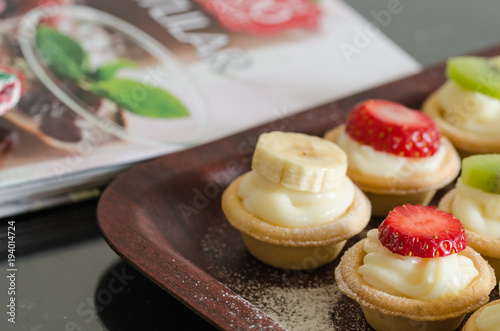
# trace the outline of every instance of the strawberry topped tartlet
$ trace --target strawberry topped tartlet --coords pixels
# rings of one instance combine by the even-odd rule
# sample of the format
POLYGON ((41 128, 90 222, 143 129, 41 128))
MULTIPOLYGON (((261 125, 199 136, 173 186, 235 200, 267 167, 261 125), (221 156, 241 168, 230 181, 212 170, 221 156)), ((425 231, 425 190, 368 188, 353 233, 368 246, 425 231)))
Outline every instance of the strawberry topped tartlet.
POLYGON ((408 204, 392 209, 378 229, 369 230, 367 237, 356 244, 345 253, 335 271, 335 277, 340 290, 349 297, 357 301, 361 306, 367 322, 376 330, 455 330, 461 322, 465 315, 477 309, 489 301, 489 294, 496 284, 494 272, 487 262, 471 248, 467 246, 467 239, 463 225, 451 214, 442 211, 434 207, 408 204))
POLYGON ((348 161, 347 175, 366 193, 372 204, 372 213, 376 215, 385 215, 393 208, 404 203, 420 204, 427 205, 436 191, 453 181, 459 173, 460 159, 457 152, 448 140, 440 135, 438 127, 430 117, 418 111, 410 109, 399 103, 383 100, 368 100, 357 105, 349 114, 345 124, 328 131, 325 135, 325 139, 333 141, 346 152, 348 161))

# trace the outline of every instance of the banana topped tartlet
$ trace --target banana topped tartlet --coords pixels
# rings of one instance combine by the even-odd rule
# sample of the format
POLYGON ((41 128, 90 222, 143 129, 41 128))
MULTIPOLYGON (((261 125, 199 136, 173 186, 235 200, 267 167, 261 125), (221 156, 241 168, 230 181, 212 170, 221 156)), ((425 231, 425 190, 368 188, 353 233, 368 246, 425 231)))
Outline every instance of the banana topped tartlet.
POLYGON ((455 188, 449 191, 439 202, 439 208, 455 215, 464 225, 469 241, 469 245, 482 255, 494 269, 498 280, 500 280, 500 154, 482 154, 467 157, 463 159, 461 176, 458 180, 455 188))
POLYGON ((500 57, 489 58, 472 56, 461 56, 448 59, 446 71, 448 79, 438 90, 429 96, 422 106, 422 110, 436 120, 442 133, 451 141, 463 156, 484 153, 500 153, 500 103, 500 89, 497 84, 500 79, 500 57))
POLYGON ((252 170, 239 177, 228 186, 222 197, 222 209, 229 222, 240 231, 246 246, 252 255, 266 264, 283 269, 312 269, 330 262, 339 254, 347 240, 363 230, 369 221, 371 207, 367 198, 351 181, 346 175, 347 161, 345 153, 336 145, 319 137, 311 136, 305 134, 275 131, 263 134, 259 137, 252 160, 252 170))
POLYGON ((430 117, 418 111, 410 109, 399 103, 383 100, 368 100, 357 105, 348 115, 345 125, 341 125, 327 132, 325 138, 335 143, 347 153, 348 161, 347 175, 363 190, 372 203, 372 214, 383 216, 396 206, 408 203, 425 205, 429 203, 436 191, 453 181, 459 173, 460 165, 460 158, 452 145, 446 138, 442 137, 436 124, 430 117))
POLYGON ((462 331, 496 331, 500 330, 500 300, 495 300, 482 307, 478 310, 472 315, 464 326, 462 331))
POLYGON ((463 225, 451 214, 433 207, 407 204, 393 209, 377 229, 370 230, 366 238, 357 243, 344 254, 335 272, 335 278, 340 290, 346 295, 359 303, 368 323, 377 331, 392 331, 433 330, 440 331, 455 330, 460 324, 466 314, 474 311, 489 301, 489 294, 496 284, 493 269, 480 255, 467 245, 467 238, 463 225))

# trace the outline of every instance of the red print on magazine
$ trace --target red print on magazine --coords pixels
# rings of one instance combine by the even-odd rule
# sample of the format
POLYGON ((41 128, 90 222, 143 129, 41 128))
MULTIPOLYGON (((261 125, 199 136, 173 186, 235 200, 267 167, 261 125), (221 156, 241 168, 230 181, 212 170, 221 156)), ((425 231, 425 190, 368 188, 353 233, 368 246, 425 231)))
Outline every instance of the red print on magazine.
POLYGON ((200 4, 217 18, 221 25, 231 30, 255 34, 264 35, 274 34, 296 28, 314 28, 318 25, 321 12, 319 8, 311 2, 306 0, 195 0, 200 4))

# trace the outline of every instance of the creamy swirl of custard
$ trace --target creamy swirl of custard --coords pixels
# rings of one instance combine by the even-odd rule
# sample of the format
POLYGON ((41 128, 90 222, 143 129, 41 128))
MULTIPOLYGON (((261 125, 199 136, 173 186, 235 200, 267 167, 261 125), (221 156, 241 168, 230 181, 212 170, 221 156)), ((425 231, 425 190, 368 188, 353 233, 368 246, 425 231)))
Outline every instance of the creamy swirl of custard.
POLYGON ((251 171, 244 176, 239 185, 238 194, 245 209, 253 215, 263 220, 272 224, 287 227, 302 227, 315 226, 331 222, 345 214, 354 201, 355 189, 353 184, 347 176, 345 178, 338 189, 327 192, 315 193, 303 192, 287 188, 281 185, 268 181, 256 171, 251 171))
POLYGON ((476 321, 476 326, 479 331, 498 331, 500 327, 500 304, 494 304, 485 308, 484 308, 480 315, 476 321))
POLYGON ((500 100, 478 92, 466 90, 450 79, 438 90, 438 99, 443 112, 443 116, 444 120, 457 127, 469 132, 482 135, 495 136, 500 137, 500 130, 497 129, 500 127, 500 100))
POLYGON ((400 156, 376 150, 371 146, 362 144, 352 138, 344 131, 339 134, 336 144, 344 150, 347 156, 349 168, 371 175, 390 178, 391 177, 411 176, 435 172, 440 168, 446 155, 446 148, 441 144, 437 152, 431 156, 419 158, 412 158, 400 156))
POLYGON ((451 211, 462 223, 466 228, 474 232, 496 240, 500 239, 500 194, 489 193, 465 184, 459 179, 456 185, 458 193, 453 202, 451 207, 451 211))
POLYGON ((378 238, 378 229, 368 231, 368 239, 364 245, 365 257, 362 265, 358 268, 358 272, 368 284, 380 290, 393 295, 414 299, 428 300, 455 295, 460 291, 466 288, 479 273, 469 258, 458 254, 454 254, 443 257, 431 258, 409 257, 393 253, 381 244, 378 238))

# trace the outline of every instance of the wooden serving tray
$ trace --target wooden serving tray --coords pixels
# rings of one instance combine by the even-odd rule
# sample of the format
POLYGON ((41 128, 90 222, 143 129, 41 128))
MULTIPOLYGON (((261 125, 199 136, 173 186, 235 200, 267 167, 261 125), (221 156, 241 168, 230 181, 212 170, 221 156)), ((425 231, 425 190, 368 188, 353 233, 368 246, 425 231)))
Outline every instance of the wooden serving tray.
MULTIPOLYGON (((245 248, 239 232, 230 226, 221 211, 220 200, 222 191, 236 177, 249 170, 254 147, 260 133, 273 130, 292 131, 321 136, 328 130, 344 122, 346 113, 358 102, 371 98, 381 98, 400 102, 411 108, 419 109, 424 99, 445 81, 444 68, 441 64, 409 77, 257 127, 211 143, 170 155, 136 166, 117 178, 104 192, 98 205, 98 219, 103 235, 111 247, 129 263, 150 279, 218 328, 228 330, 321 330, 328 329, 351 330, 372 330, 365 321, 359 305, 339 292, 333 275, 339 259, 317 270, 299 271, 284 271, 269 267, 254 259, 245 248)), ((368 229, 379 226, 381 219, 373 218, 365 231, 348 241, 345 250, 365 236, 368 229)), ((449 187, 439 191, 433 201, 434 205, 449 187)), ((500 53, 500 48, 481 53, 488 56, 500 53)), ((498 298, 498 288, 492 293, 492 298, 498 298)))

